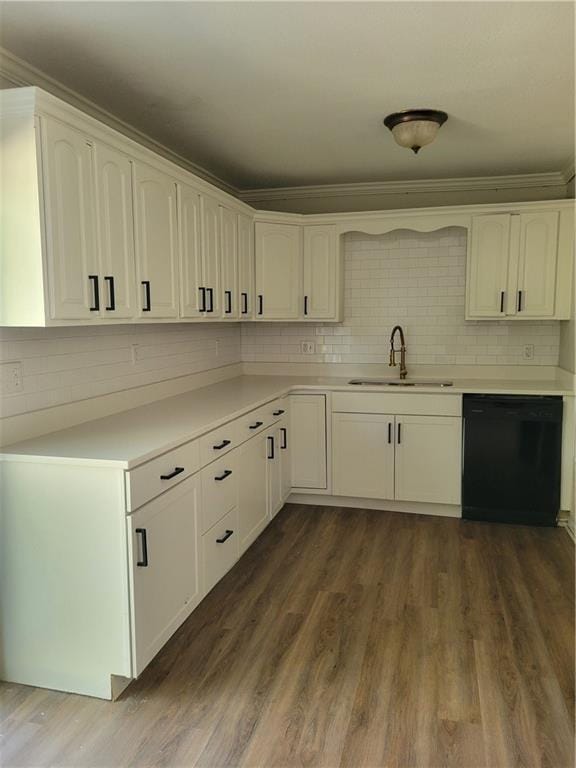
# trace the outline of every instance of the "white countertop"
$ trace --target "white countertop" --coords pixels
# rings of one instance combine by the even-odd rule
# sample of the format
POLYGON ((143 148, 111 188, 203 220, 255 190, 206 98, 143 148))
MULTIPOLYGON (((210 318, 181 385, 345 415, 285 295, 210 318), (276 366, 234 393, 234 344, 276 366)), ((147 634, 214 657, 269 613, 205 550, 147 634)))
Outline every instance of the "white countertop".
POLYGON ((375 392, 431 393, 445 395, 466 393, 528 395, 572 395, 571 391, 553 382, 529 381, 454 380, 452 387, 407 387, 357 386, 348 384, 349 378, 329 377, 277 376, 248 375, 238 377, 119 413, 8 446, 2 449, 2 456, 6 459, 57 461, 94 464, 129 469, 209 431, 292 390, 375 392))

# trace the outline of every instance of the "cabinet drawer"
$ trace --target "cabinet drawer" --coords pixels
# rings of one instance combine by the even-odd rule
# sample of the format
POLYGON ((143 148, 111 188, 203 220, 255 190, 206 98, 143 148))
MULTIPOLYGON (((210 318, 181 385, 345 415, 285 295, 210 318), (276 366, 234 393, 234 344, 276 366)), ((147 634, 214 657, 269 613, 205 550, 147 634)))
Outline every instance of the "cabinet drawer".
POLYGON ((191 441, 132 470, 126 472, 126 502, 128 511, 133 511, 152 499, 180 482, 195 472, 200 468, 200 457, 198 441, 191 441))
POLYGON ((458 394, 423 394, 398 392, 392 393, 365 393, 335 392, 332 398, 332 412, 400 414, 418 415, 461 416, 462 410, 462 396, 458 394))
POLYGON ((285 417, 288 412, 287 398, 282 398, 273 401, 265 406, 264 407, 269 424, 279 420, 280 418, 285 417))
POLYGON ((239 444, 238 434, 240 429, 238 423, 234 421, 219 428, 203 436, 199 440, 201 465, 204 466, 227 453, 239 444))
POLYGON ((237 506, 238 500, 238 460, 235 454, 230 455, 212 463, 203 469, 201 473, 202 503, 201 529, 203 533, 207 531, 229 512, 237 506))
POLYGON ((253 411, 238 419, 239 435, 240 443, 248 439, 259 433, 273 422, 273 418, 266 407, 262 407, 253 411))
POLYGON ((238 531, 237 510, 234 509, 202 536, 203 588, 205 593, 209 592, 213 587, 230 569, 238 559, 238 531))

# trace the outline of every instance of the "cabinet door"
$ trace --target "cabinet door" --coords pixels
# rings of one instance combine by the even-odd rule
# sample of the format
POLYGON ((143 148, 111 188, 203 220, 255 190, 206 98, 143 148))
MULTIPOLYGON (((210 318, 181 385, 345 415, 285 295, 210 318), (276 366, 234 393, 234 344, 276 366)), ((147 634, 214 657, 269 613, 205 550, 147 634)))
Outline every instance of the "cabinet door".
POLYGON ((237 240, 237 230, 236 213, 220 205, 221 247, 221 296, 222 316, 229 319, 238 317, 239 313, 238 286, 238 263, 237 240))
POLYGON ((334 413, 332 418, 333 490, 335 495, 366 498, 394 499, 394 416, 383 414, 334 413))
POLYGON ((98 234, 101 286, 103 293, 101 297, 101 315, 109 319, 122 318, 132 318, 135 314, 135 265, 132 187, 132 168, 130 160, 126 156, 112 148, 102 144, 95 144, 94 151, 97 204, 98 234))
POLYGON ((298 319, 302 313, 302 263, 301 230, 300 226, 262 223, 255 223, 255 264, 257 301, 256 316, 260 319, 298 319))
POLYGON ((451 504, 459 504, 461 496, 461 444, 462 420, 457 417, 411 416, 396 416, 395 486, 395 500, 451 504))
POLYGON ((138 675, 190 613, 200 600, 198 549, 198 507, 199 485, 197 478, 193 476, 127 518, 131 582, 132 637, 133 649, 133 674, 138 675))
POLYGON ((281 490, 282 502, 284 503, 289 496, 292 490, 291 440, 291 432, 289 424, 289 419, 283 419, 279 425, 279 446, 281 470, 281 490))
POLYGON ((292 487, 322 489, 326 488, 327 478, 326 443, 326 403, 324 395, 291 395, 290 400, 290 427, 292 451, 292 487))
POLYGON ((178 184, 180 271, 180 311, 182 317, 192 318, 203 316, 206 302, 205 286, 203 282, 202 253, 200 243, 200 227, 201 215, 199 194, 186 184, 178 184))
POLYGON ((251 218, 242 214, 238 214, 237 220, 238 236, 238 253, 239 287, 240 316, 245 319, 248 317, 252 317, 254 309, 254 261, 253 238, 253 224, 251 218))
POLYGON ((216 201, 206 196, 202 196, 201 201, 202 223, 203 278, 206 291, 206 319, 213 319, 221 316, 220 287, 220 256, 221 250, 220 207, 216 201))
POLYGON ((268 434, 264 432, 243 444, 239 449, 239 549, 240 555, 245 551, 265 527, 268 521, 267 486, 268 458, 268 434))
POLYGON ((553 317, 555 309, 556 278, 558 235, 558 211, 527 213, 520 215, 520 239, 518 269, 518 291, 516 303, 516 312, 518 317, 553 317))
POLYGON ((139 289, 138 315, 144 319, 159 318, 173 318, 178 316, 176 184, 170 176, 141 162, 134 162, 135 225, 136 239, 136 259, 137 281, 139 289))
POLYGON ((467 268, 467 317, 496 317, 506 314, 510 234, 510 214, 499 214, 473 217, 470 238, 471 238, 467 268))
POLYGON ((338 292, 338 243, 335 226, 304 226, 303 267, 304 317, 312 319, 335 319, 337 315, 338 292))
POLYGON ((268 487, 268 516, 271 518, 275 516, 283 505, 283 501, 282 494, 283 490, 282 483, 282 476, 281 435, 279 425, 277 425, 267 433, 268 487))
POLYGON ((45 199, 47 262, 51 317, 55 319, 94 319, 99 314, 99 289, 101 285, 98 268, 94 214, 94 184, 92 158, 92 146, 83 134, 55 120, 42 118, 44 201, 45 199))

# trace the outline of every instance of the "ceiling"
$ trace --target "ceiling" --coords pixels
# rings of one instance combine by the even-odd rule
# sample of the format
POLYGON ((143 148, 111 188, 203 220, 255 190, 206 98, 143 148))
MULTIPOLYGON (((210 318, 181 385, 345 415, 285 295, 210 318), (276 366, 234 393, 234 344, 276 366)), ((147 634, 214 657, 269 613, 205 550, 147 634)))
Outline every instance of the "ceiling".
POLYGON ((537 173, 565 170, 574 155, 574 5, 570 2, 0 2, 0 45, 238 189, 269 187, 537 173), (450 114, 435 143, 416 155, 397 146, 381 121, 388 113, 409 107, 433 107, 450 114))

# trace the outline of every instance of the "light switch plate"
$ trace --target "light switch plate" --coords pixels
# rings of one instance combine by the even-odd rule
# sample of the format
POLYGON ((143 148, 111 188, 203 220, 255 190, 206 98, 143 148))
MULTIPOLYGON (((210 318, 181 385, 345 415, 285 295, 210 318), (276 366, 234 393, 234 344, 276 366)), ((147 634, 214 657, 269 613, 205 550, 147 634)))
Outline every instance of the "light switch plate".
POLYGON ((523 359, 529 361, 534 360, 534 344, 527 344, 523 346, 523 350, 522 355, 523 359))
POLYGON ((24 391, 23 385, 22 366, 20 361, 0 363, 0 394, 5 395, 16 394, 24 391))
POLYGON ((304 354, 314 354, 315 352, 315 343, 311 341, 302 341, 301 344, 301 353, 304 354))

